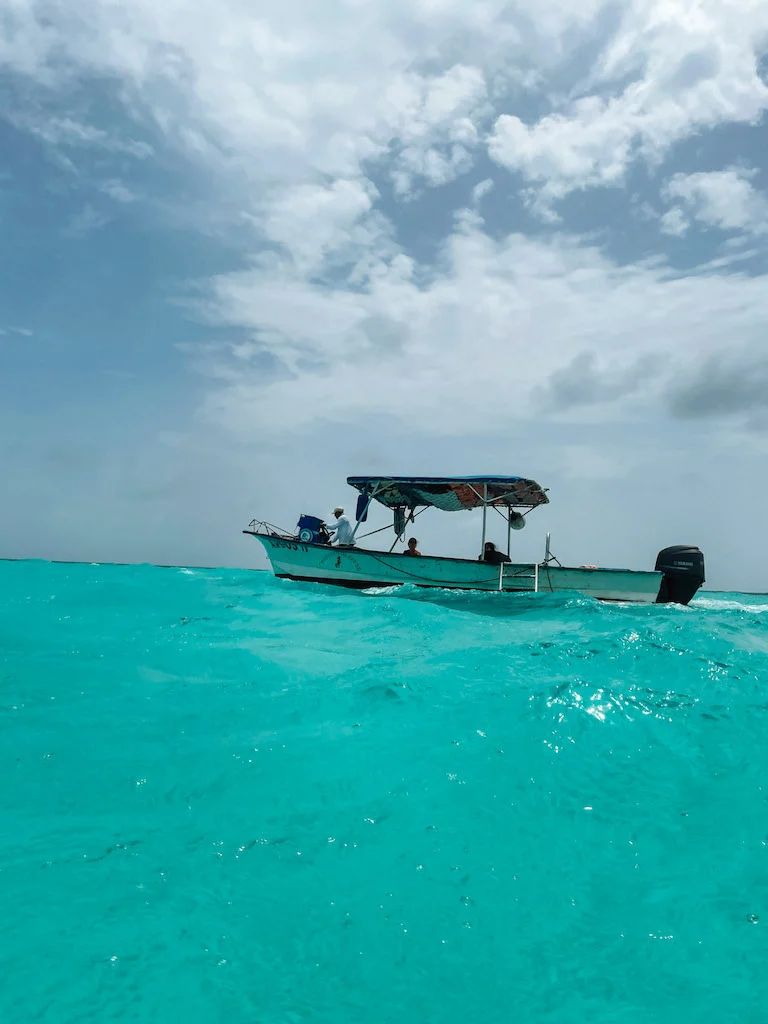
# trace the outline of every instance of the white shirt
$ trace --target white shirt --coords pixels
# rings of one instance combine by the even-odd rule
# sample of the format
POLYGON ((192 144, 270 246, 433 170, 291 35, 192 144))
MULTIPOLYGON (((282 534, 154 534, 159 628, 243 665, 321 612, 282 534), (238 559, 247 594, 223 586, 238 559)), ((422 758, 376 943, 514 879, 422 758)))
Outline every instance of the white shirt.
POLYGON ((346 515, 342 514, 330 528, 330 532, 335 535, 334 539, 340 545, 354 545, 353 529, 346 515))

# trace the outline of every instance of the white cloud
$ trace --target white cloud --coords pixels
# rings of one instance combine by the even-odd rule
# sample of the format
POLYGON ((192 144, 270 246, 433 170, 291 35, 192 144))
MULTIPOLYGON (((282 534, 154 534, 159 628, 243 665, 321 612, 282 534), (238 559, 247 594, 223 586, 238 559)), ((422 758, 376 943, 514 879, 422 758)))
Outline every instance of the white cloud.
POLYGON ((489 143, 489 153, 494 160, 511 169, 521 171, 526 178, 544 184, 547 198, 560 198, 576 187, 617 184, 622 180, 629 159, 635 131, 620 103, 590 96, 575 103, 569 114, 552 114, 529 126, 513 114, 499 117, 489 143))
POLYGON ((490 194, 494 187, 494 183, 493 179, 488 178, 483 180, 473 187, 472 192, 472 201, 475 205, 479 204, 486 195, 490 194))
POLYGON ((130 138, 120 138, 103 130, 68 117, 45 117, 39 111, 32 114, 21 112, 12 113, 11 118, 17 127, 25 129, 52 146, 63 147, 96 148, 129 155, 141 159, 145 159, 153 155, 153 149, 147 143, 130 138))
POLYGON ((663 197, 669 201, 680 201, 690 216, 708 226, 718 228, 724 231, 737 231, 752 234, 762 234, 768 230, 768 198, 753 187, 751 180, 757 171, 738 168, 730 168, 724 171, 674 175, 666 182, 662 191, 663 197))
MULTIPOLYGON (((474 212, 462 211, 434 266, 401 253, 380 195, 389 179, 403 198, 420 188, 445 184, 471 168, 486 141, 492 158, 527 179, 531 205, 554 223, 553 201, 579 187, 621 184, 632 160, 659 161, 675 142, 716 124, 754 122, 768 105, 768 89, 757 73, 756 53, 768 29, 768 4, 742 0, 737 18, 727 0, 631 0, 617 29, 607 32, 609 3, 508 5, 500 0, 399 0, 329 9, 293 0, 272 6, 239 0, 84 2, 0 0, 2 50, 35 96, 62 95, 99 75, 120 83, 125 113, 210 181, 210 205, 222 202, 253 229, 243 270, 213 280, 201 305, 206 321, 251 332, 253 339, 205 363, 216 379, 206 414, 247 435, 263 424, 286 429, 326 419, 351 423, 375 413, 390 415, 427 432, 469 431, 539 413, 530 396, 582 351, 594 352, 611 379, 624 379, 643 356, 668 348, 683 360, 740 328, 749 338, 766 314, 763 285, 711 265, 688 280, 676 279, 661 259, 619 267, 595 246, 565 235, 548 242, 514 234, 493 241, 474 212), (598 53, 591 70, 573 64, 585 42, 598 53), (526 99, 552 109, 539 119, 523 117, 526 99), (280 372, 264 371, 265 354, 280 372)), ((51 145, 73 150, 93 147, 139 157, 152 152, 128 123, 124 137, 61 113, 28 126, 51 145)), ((720 180, 718 207, 711 187, 672 179, 662 231, 683 233, 685 216, 733 221, 746 181, 732 182, 727 205, 720 180)), ((577 415, 626 415, 658 399, 660 381, 650 375, 619 403, 604 396, 577 415)), ((78 230, 97 228, 104 219, 92 207, 85 210, 78 230)), ((118 201, 128 201, 119 181, 103 186, 118 201)), ((475 206, 490 186, 483 181, 473 190, 475 206)))
MULTIPOLYGON (((502 3, 476 10, 448 5, 413 6, 404 2, 326 11, 296 1, 259 7, 236 0, 195 4, 180 0, 157 7, 151 0, 135 0, 117 10, 108 0, 85 0, 75 12, 66 0, 52 0, 44 5, 31 0, 0 0, 0 10, 7 16, 0 31, 4 54, 17 49, 21 55, 13 64, 46 83, 68 84, 77 73, 118 75, 150 109, 165 133, 182 147, 262 181, 278 168, 293 178, 298 168, 346 178, 359 172, 361 161, 383 154, 392 143, 398 148, 473 142, 478 134, 472 118, 485 95, 485 74, 478 67, 445 59, 462 32, 469 57, 486 53, 488 33, 501 30, 502 3), (417 68, 426 61, 436 66, 428 75, 417 68), (22 48, 22 32, 30 39, 22 48), (245 162, 258 155, 257 165, 245 162)), ((59 121, 50 124, 48 134, 71 142, 77 126, 59 121)))
POLYGON ((83 209, 71 217, 64 233, 72 237, 82 237, 105 226, 109 220, 105 215, 88 204, 83 209))
MULTIPOLYGON (((103 76, 122 82, 127 114, 147 124, 147 118, 194 163, 214 172, 222 195, 256 219, 274 220, 291 189, 348 189, 356 179, 363 194, 378 171, 392 178, 397 195, 408 199, 421 187, 442 186, 471 169, 485 140, 493 160, 522 174, 538 191, 526 195, 533 210, 554 223, 553 202, 577 187, 620 184, 633 159, 659 160, 677 140, 724 122, 754 122, 768 105, 768 88, 757 73, 756 52, 768 33, 768 6, 760 0, 740 0, 736 17, 728 0, 630 0, 618 26, 601 38, 598 16, 610 10, 607 0, 575 5, 456 0, 375 3, 328 11, 294 0, 275 6, 239 0, 177 0, 159 5, 150 0, 134 0, 117 8, 110 0, 85 0, 75 8, 65 0, 0 0, 0 54, 11 68, 44 90, 64 92, 81 77, 103 76), (586 42, 599 53, 589 71, 567 64, 586 42), (552 109, 537 120, 525 119, 525 94, 552 109)), ((46 117, 27 117, 28 128, 58 148, 97 147, 145 159, 153 153, 148 143, 129 134, 122 139, 73 115, 46 117)), ((342 234, 350 211, 336 203, 342 234)), ((328 207, 320 228, 328 237, 328 207)))
MULTIPOLYGON (((160 143, 185 157, 194 176, 209 179, 209 203, 235 224, 252 223, 254 251, 266 241, 287 250, 305 275, 317 272, 326 258, 332 267, 356 250, 361 268, 371 259, 362 250, 387 248, 388 223, 373 207, 378 196, 371 178, 389 178, 402 198, 422 187, 445 184, 472 168, 491 111, 486 86, 489 70, 500 71, 511 56, 523 50, 516 14, 498 0, 482 4, 394 2, 325 10, 294 0, 279 5, 253 4, 240 0, 177 0, 159 5, 150 0, 134 0, 118 8, 108 0, 85 0, 74 8, 67 0, 0 0, 0 51, 20 76, 15 85, 22 99, 15 122, 58 151, 58 159, 73 172, 88 165, 85 150, 94 149, 141 158, 153 154, 145 139, 162 135, 160 143), (88 125, 83 114, 61 112, 62 101, 71 95, 73 111, 79 108, 79 87, 103 77, 117 84, 128 118, 119 137, 110 125, 88 125)), ((109 182, 101 188, 118 202, 129 202, 134 193, 123 182, 109 182)), ((187 216, 205 219, 190 206, 187 216)))
POLYGON ((549 114, 530 124, 510 113, 498 117, 488 150, 497 162, 540 184, 546 200, 553 201, 578 188, 621 184, 629 165, 638 155, 654 164, 662 159, 673 144, 701 130, 725 123, 756 123, 768 106, 768 88, 758 72, 757 59, 768 34, 768 6, 760 0, 744 0, 735 8, 724 0, 677 0, 673 3, 650 0, 627 4, 620 29, 604 48, 594 70, 583 83, 575 83, 569 95, 549 114))
POLYGON ((474 135, 471 115, 485 99, 486 87, 482 72, 474 67, 455 65, 444 74, 427 82, 419 121, 411 125, 409 134, 419 136, 440 127, 448 132, 455 131, 461 141, 474 140, 474 135))
POLYGON ((207 416, 246 437, 263 426, 288 431, 322 421, 357 423, 371 417, 389 416, 416 432, 450 435, 508 429, 515 421, 549 416, 579 422, 661 415, 665 381, 707 354, 721 350, 723 336, 738 337, 746 344, 759 344, 768 310, 768 291, 761 280, 703 270, 695 276, 680 277, 659 260, 619 267, 596 248, 564 236, 544 243, 513 234, 497 242, 488 237, 477 218, 467 215, 444 247, 438 272, 400 256, 377 264, 364 288, 311 286, 281 265, 222 276, 216 281, 212 303, 219 321, 249 328, 281 364, 281 373, 271 378, 238 360, 226 385, 215 389, 207 405, 207 416), (583 351, 593 354, 585 402, 569 401, 561 409, 542 406, 537 397, 555 372, 583 351))
POLYGON ((427 184, 434 186, 446 184, 471 169, 473 162, 472 156, 464 146, 454 144, 447 153, 435 147, 408 146, 403 150, 397 163, 392 172, 392 177, 397 193, 401 196, 408 196, 412 191, 416 179, 423 178, 427 184))
POLYGON ((372 213, 377 190, 358 179, 338 179, 329 185, 306 184, 273 193, 261 216, 257 220, 269 240, 278 244, 290 254, 297 268, 308 275, 317 272, 330 254, 351 261, 375 250, 378 242, 386 243, 386 225, 379 216, 372 213))
POLYGON ((123 183, 117 180, 112 180, 106 182, 101 185, 101 189, 104 193, 117 202, 125 204, 132 203, 137 199, 137 195, 123 183))
MULTIPOLYGON (((65 0, 1 0, 0 52, 11 67, 44 87, 65 90, 80 77, 104 76, 123 83, 128 113, 141 120, 149 112, 168 142, 224 177, 246 205, 253 191, 367 176, 375 160, 383 161, 402 195, 421 185, 442 185, 470 168, 499 104, 519 106, 529 91, 537 101, 562 93, 562 83, 548 84, 583 43, 595 44, 596 17, 611 6, 604 0, 574 5, 551 2, 510 6, 502 0, 374 3, 327 10, 294 0, 278 5, 180 0, 158 5, 151 0, 134 0, 118 7, 107 0, 85 0, 74 7, 65 0)), ((544 185, 552 197, 579 185, 617 182, 638 145, 657 152, 696 127, 725 120, 753 119, 761 111, 766 92, 754 70, 754 36, 765 21, 760 3, 748 4, 748 17, 732 19, 723 0, 708 0, 706 19, 689 3, 635 2, 627 7, 619 32, 605 37, 596 72, 583 82, 581 72, 565 87, 572 100, 556 101, 553 112, 531 126, 512 113, 500 116, 489 146, 494 158, 544 185), (616 85, 631 71, 636 79, 621 92, 616 85), (705 73, 707 47, 714 47, 709 78, 705 73)), ((121 142, 71 116, 31 126, 52 144, 117 147, 138 157, 150 155, 147 143, 129 137, 121 142)))
POLYGON ((32 337, 34 332, 30 329, 11 326, 6 326, 4 327, 0 327, 0 336, 7 336, 10 334, 16 334, 25 337, 32 337))
POLYGON ((479 136, 477 125, 489 111, 486 102, 486 85, 483 74, 478 68, 456 65, 442 75, 431 80, 422 78, 420 83, 423 94, 418 105, 413 110, 402 135, 404 145, 393 167, 392 175, 398 193, 404 195, 409 193, 420 177, 433 186, 445 184, 471 168, 473 161, 471 151, 478 144, 479 136))
POLYGON ((684 235, 687 231, 690 225, 688 220, 680 207, 672 207, 661 216, 660 223, 660 229, 665 234, 678 237, 684 235))

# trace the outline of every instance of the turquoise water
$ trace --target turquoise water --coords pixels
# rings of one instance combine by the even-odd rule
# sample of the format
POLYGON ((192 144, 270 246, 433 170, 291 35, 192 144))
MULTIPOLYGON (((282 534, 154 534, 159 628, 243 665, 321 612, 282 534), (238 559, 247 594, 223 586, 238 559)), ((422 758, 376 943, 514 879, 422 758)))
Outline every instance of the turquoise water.
POLYGON ((0 867, 0 1021, 7 1022, 226 1022, 230 1024, 513 1022, 628 1024, 700 1021, 764 1023, 768 990, 768 596, 702 595, 690 609, 602 605, 574 596, 463 594, 408 590, 360 593, 278 581, 262 572, 0 562, 1 800, 0 867))

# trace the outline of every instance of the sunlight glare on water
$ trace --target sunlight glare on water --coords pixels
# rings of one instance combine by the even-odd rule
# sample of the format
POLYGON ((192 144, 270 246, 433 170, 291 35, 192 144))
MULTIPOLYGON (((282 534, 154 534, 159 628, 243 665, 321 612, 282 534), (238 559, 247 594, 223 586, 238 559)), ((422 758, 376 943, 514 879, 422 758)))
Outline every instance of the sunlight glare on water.
POLYGON ((604 605, 576 596, 473 594, 405 589, 360 593, 276 580, 264 572, 0 562, 2 886, 0 1019, 5 1022, 175 1021, 238 1024, 503 1022, 637 1024, 689 1021, 765 1022, 768 954, 768 752, 768 596, 703 594, 689 608, 604 605))

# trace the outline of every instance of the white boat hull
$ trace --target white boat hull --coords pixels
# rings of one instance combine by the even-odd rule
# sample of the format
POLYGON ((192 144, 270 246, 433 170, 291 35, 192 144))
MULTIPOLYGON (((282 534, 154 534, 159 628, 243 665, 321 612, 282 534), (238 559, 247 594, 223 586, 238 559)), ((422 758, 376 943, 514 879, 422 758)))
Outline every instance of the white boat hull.
POLYGON ((518 563, 497 566, 473 560, 427 556, 412 557, 401 554, 310 544, 251 531, 244 531, 262 542, 276 577, 361 588, 409 584, 426 587, 472 590, 517 592, 537 590, 544 593, 574 591, 605 601, 623 601, 649 604, 656 602, 662 578, 661 572, 598 568, 594 569, 518 563))

